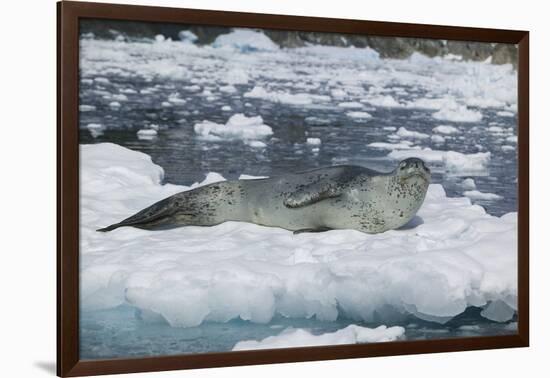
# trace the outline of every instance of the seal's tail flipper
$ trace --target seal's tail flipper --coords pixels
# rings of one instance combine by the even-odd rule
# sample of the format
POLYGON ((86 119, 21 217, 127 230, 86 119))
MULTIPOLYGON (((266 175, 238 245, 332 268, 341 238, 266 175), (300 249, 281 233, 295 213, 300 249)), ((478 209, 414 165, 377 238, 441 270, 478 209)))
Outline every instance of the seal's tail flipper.
POLYGON ((145 229, 153 229, 161 227, 166 221, 177 209, 172 206, 173 198, 176 196, 172 196, 156 203, 144 209, 122 221, 97 230, 99 232, 106 232, 111 231, 120 227, 128 226, 132 226, 145 229))

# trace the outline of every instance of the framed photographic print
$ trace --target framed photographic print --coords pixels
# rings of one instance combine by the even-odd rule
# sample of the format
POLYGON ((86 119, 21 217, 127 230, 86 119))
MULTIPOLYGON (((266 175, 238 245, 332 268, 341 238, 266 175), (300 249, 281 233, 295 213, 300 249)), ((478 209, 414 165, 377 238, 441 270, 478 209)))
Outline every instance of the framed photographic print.
POLYGON ((528 32, 517 31, 225 12, 62 1, 58 6, 58 376, 72 376, 528 346, 529 161, 528 144, 528 32))

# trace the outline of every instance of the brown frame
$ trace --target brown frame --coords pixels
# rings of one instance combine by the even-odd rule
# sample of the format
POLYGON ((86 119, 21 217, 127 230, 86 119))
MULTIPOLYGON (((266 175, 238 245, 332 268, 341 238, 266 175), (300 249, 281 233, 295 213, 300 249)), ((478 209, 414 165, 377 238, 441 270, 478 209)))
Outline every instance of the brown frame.
POLYGON ((63 1, 57 3, 57 372, 58 376, 76 376, 246 365, 426 353, 517 347, 527 347, 529 343, 529 32, 519 31, 413 24, 275 15, 96 3, 63 1), (387 343, 312 347, 157 357, 85 361, 79 359, 79 177, 78 120, 78 31, 80 18, 91 18, 249 27, 290 30, 331 32, 487 42, 494 42, 518 44, 518 268, 518 331, 517 335, 392 342, 387 343))

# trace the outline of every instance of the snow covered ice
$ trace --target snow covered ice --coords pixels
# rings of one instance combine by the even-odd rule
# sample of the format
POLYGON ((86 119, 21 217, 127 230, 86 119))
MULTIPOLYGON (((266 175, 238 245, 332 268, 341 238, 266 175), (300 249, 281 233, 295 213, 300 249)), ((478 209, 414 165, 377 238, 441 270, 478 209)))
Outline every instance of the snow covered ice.
MULTIPOLYGON (((98 233, 96 229, 120 220, 165 197, 191 188, 168 184, 162 185, 163 170, 146 155, 112 144, 81 145, 81 306, 83 310, 106 309, 127 303, 141 310, 160 315, 173 327, 191 327, 207 322, 224 322, 238 318, 262 324, 270 322, 276 315, 292 318, 315 318, 330 322, 342 317, 358 321, 372 321, 376 313, 389 305, 398 312, 434 318, 447 318, 460 314, 469 306, 481 307, 499 299, 512 309, 517 307, 516 246, 517 221, 515 212, 495 218, 466 198, 448 198, 440 184, 431 185, 425 202, 412 224, 402 229, 374 235, 348 230, 340 230, 319 234, 293 235, 290 231, 231 221, 214 227, 188 227, 154 232, 125 227, 110 233, 98 233)), ((200 185, 221 180, 222 176, 212 173, 200 185)))

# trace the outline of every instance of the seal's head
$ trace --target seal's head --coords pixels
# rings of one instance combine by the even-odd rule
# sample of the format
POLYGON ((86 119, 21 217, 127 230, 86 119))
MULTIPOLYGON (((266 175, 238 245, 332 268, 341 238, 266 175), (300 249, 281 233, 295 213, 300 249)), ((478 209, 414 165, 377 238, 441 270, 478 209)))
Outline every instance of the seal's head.
POLYGON ((401 181, 409 182, 416 181, 424 181, 426 185, 429 183, 431 178, 431 174, 429 169, 424 162, 424 161, 418 158, 409 158, 400 162, 394 173, 401 181))

